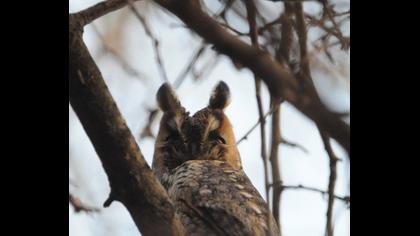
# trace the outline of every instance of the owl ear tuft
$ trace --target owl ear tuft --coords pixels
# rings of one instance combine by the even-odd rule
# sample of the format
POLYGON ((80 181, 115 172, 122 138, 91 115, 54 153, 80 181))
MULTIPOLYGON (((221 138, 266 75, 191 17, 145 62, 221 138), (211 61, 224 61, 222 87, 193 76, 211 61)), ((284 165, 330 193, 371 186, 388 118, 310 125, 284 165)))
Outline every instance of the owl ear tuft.
POLYGON ((156 97, 160 108, 163 112, 173 111, 174 112, 182 108, 178 97, 173 89, 168 83, 163 83, 159 89, 158 89, 156 97))
POLYGON ((223 109, 227 107, 230 103, 230 91, 228 86, 225 82, 221 81, 220 81, 215 88, 214 88, 210 98, 208 107, 214 109, 223 109))

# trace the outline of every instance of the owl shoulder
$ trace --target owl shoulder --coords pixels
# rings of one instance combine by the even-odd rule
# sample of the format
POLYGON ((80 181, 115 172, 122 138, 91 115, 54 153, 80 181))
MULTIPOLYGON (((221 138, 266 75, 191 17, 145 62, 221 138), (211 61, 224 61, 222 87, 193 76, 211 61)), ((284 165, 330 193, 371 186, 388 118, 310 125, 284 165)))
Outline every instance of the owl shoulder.
POLYGON ((278 231, 276 224, 270 213, 264 200, 260 195, 242 169, 235 169, 225 162, 204 160, 192 160, 184 163, 176 168, 163 178, 163 183, 176 207, 181 219, 189 232, 196 233, 200 235, 266 235, 270 225, 272 231, 270 235, 276 235, 278 231))

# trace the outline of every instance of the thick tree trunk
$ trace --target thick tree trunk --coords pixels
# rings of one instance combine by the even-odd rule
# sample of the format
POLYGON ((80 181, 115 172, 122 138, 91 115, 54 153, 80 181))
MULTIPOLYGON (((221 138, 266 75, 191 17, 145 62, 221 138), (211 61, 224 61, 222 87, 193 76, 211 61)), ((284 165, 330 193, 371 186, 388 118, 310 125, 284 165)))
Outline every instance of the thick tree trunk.
POLYGON ((70 15, 69 22, 69 97, 70 103, 80 120, 100 159, 110 182, 111 194, 105 205, 109 205, 114 200, 120 201, 129 211, 136 225, 143 235, 185 235, 183 227, 175 214, 173 206, 164 189, 154 175, 144 158, 131 133, 119 111, 107 87, 97 66, 88 51, 82 39, 82 33, 85 19, 79 15, 70 15))

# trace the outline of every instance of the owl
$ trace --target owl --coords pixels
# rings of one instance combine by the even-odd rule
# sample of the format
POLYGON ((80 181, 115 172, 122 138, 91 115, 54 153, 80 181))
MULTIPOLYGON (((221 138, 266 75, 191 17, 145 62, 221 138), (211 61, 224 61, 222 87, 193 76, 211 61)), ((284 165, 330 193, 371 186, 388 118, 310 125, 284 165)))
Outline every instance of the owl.
POLYGON ((163 113, 155 146, 152 168, 155 174, 165 188, 175 207, 176 212, 189 235, 279 235, 277 225, 266 203, 243 171, 232 126, 224 111, 230 102, 230 92, 227 84, 221 81, 214 89, 210 97, 208 106, 191 116, 181 104, 173 89, 166 83, 161 86, 157 93, 157 99, 159 106, 163 113))

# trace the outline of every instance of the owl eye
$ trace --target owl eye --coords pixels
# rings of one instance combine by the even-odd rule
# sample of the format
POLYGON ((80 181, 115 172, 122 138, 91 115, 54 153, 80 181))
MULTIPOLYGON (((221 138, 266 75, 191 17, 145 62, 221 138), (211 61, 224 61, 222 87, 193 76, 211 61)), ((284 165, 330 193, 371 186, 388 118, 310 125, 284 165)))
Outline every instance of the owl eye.
POLYGON ((226 144, 226 140, 216 132, 214 131, 212 132, 210 132, 209 135, 209 139, 211 140, 215 140, 217 143, 222 144, 226 144))
POLYGON ((226 144, 226 142, 224 138, 220 136, 218 136, 217 139, 218 142, 224 144, 226 144))

